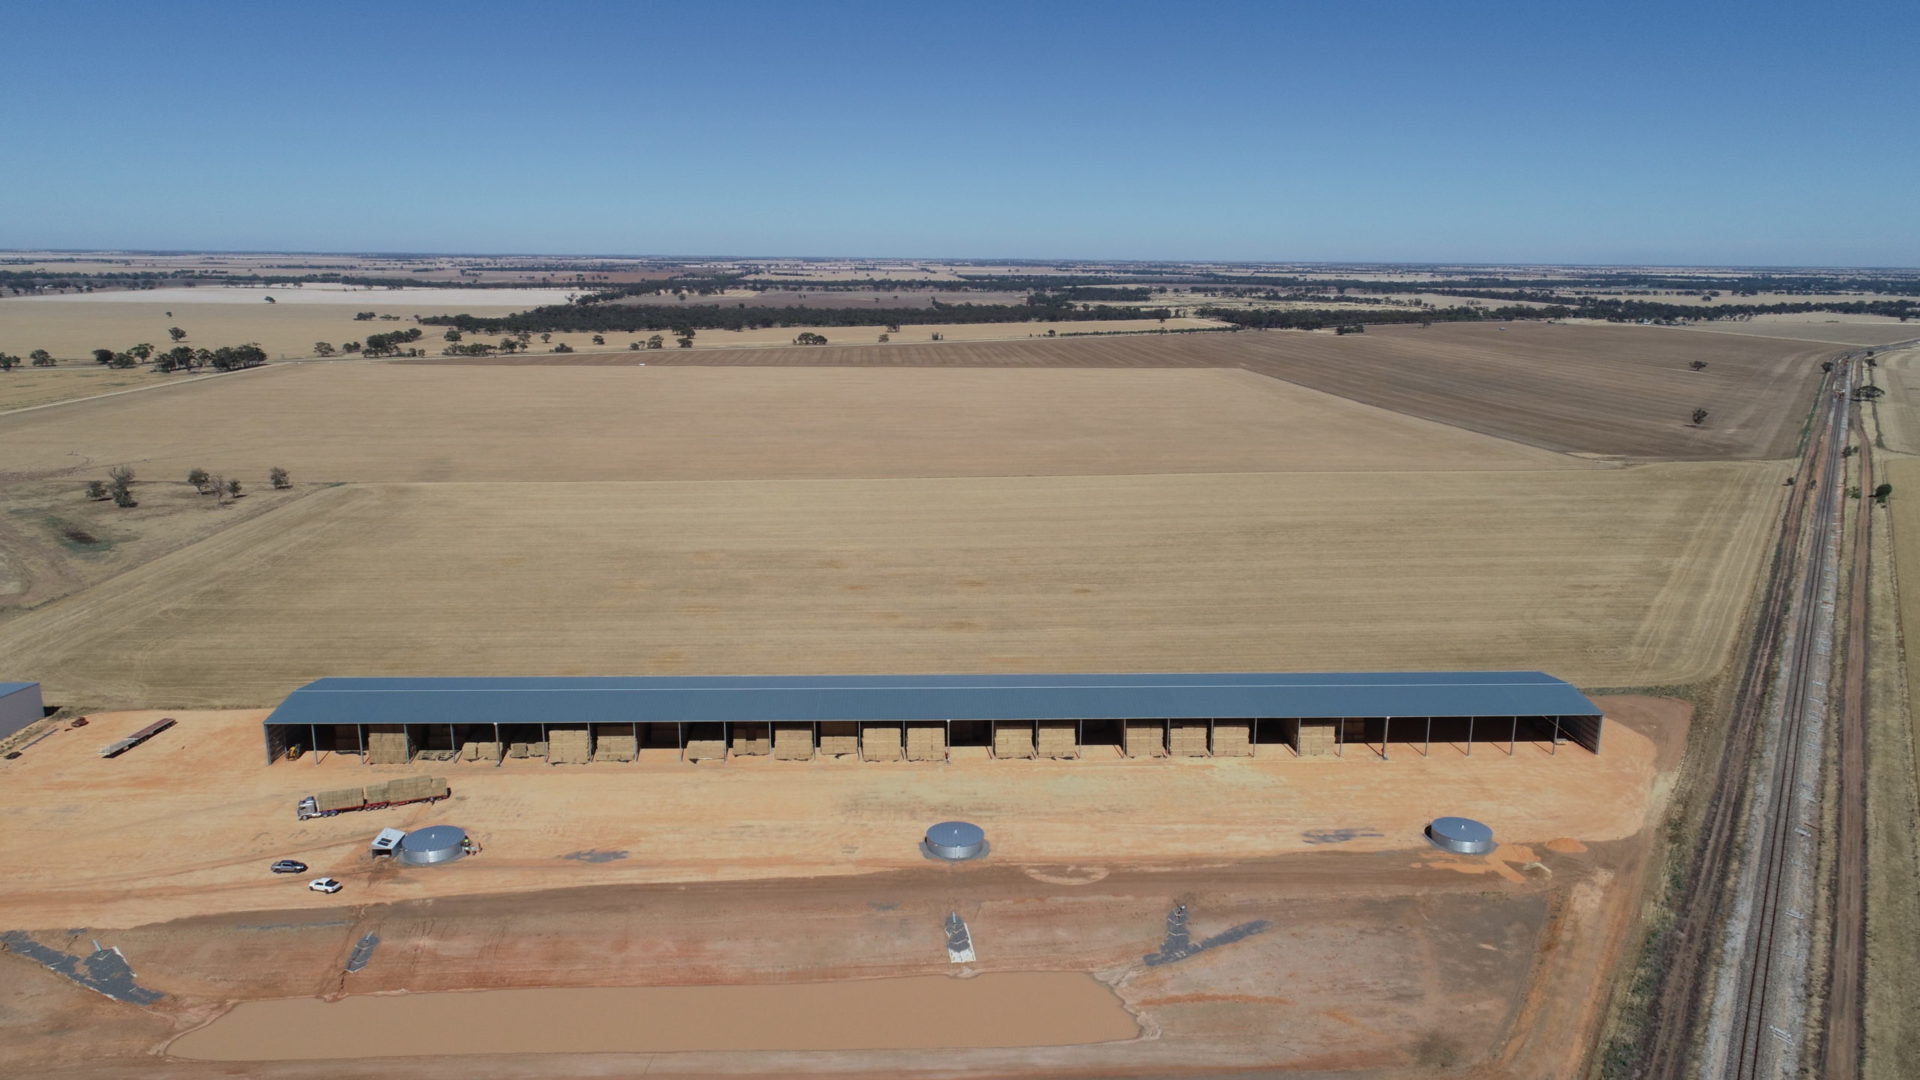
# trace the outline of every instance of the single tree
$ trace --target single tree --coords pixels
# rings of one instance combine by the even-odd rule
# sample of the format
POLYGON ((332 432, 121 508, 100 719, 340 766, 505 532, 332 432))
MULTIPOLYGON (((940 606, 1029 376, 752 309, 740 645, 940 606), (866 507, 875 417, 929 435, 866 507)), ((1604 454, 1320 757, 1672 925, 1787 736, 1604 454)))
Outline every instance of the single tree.
POLYGON ((575 350, 565 342, 561 342, 554 346, 552 351, 557 354, 560 353, 571 353, 575 350))
POLYGON ((890 342, 890 334, 886 333, 881 333, 878 338, 878 343, 886 343, 890 342))
POLYGON ((269 304, 274 304, 278 302, 274 299, 271 295, 263 296, 264 301, 269 304))
POLYGON ((92 500, 103 501, 109 497, 107 484, 103 481, 97 479, 88 481, 86 489, 87 497, 92 500))
POLYGON ((1874 489, 1873 496, 1878 505, 1884 506, 1893 489, 1891 483, 1881 483, 1874 489))
POLYGON ((461 331, 457 329, 449 329, 443 333, 443 339, 450 343, 457 343, 462 341, 463 335, 461 331))
POLYGON ((18 366, 21 361, 19 356, 0 352, 0 371, 9 371, 18 366))
POLYGON ((659 334, 653 334, 647 341, 647 347, 650 351, 664 348, 664 337, 659 334))
POLYGON ((111 493, 112 500, 118 508, 132 508, 138 505, 129 488, 121 487, 113 487, 111 493))
POLYGON ((605 343, 604 335, 596 334, 591 337, 592 344, 597 345, 604 345, 605 343))
POLYGON ((1706 419, 1709 414, 1705 408, 1696 408, 1692 414, 1692 421, 1694 425, 1698 426, 1706 419))
POLYGON ((240 497, 243 487, 242 482, 237 479, 230 479, 226 481, 225 490, 229 498, 236 498, 240 497))
POLYGON ((185 330, 176 326, 168 328, 168 333, 172 341, 176 343, 183 341, 188 335, 185 330))
POLYGON ((50 367, 55 365, 56 361, 47 349, 35 349, 28 355, 34 367, 50 367))
POLYGON ((122 464, 109 469, 110 488, 113 500, 118 507, 128 508, 138 505, 131 495, 131 485, 136 474, 131 466, 122 464))
POLYGON ((551 340, 551 333, 543 333, 540 335, 542 343, 549 343, 551 340))
POLYGON ((130 353, 124 352, 114 353, 109 364, 110 368, 121 369, 130 369, 137 366, 139 360, 130 353))
POLYGON ((627 347, 629 351, 639 351, 642 347, 640 340, 633 340, 629 342, 627 347))
POLYGON ((1696 359, 1690 362, 1688 366, 1692 370, 1697 371, 1704 370, 1709 364, 1705 361, 1696 359))
POLYGON ((225 477, 216 474, 209 477, 209 487, 208 492, 216 497, 217 502, 224 503, 228 497, 225 477))
POLYGON ((362 343, 358 341, 348 341, 341 346, 341 351, 348 353, 359 353, 362 349, 362 343))
POLYGON ((139 343, 126 350, 128 354, 133 356, 139 361, 144 362, 150 358, 154 351, 154 347, 148 343, 139 343))
POLYGON ((280 467, 273 467, 269 473, 269 480, 272 487, 277 490, 285 490, 291 488, 291 483, 288 471, 280 467))
POLYGON ((106 365, 110 363, 114 355, 114 351, 109 349, 93 349, 92 355, 97 364, 106 365))
POLYGON ((329 357, 335 354, 335 347, 330 343, 323 341, 318 341, 313 344, 312 350, 315 356, 320 357, 329 357))
POLYGON ((189 471, 186 481, 199 492, 203 494, 207 493, 210 479, 210 474, 204 469, 196 467, 189 471))

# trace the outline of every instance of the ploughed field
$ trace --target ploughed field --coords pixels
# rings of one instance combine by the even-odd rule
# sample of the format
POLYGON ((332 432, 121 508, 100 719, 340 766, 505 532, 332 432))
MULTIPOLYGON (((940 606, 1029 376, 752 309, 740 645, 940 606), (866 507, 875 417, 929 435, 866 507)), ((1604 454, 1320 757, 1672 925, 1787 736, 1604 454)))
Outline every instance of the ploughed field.
MULTIPOLYGON (((1518 323, 1507 325, 1457 324, 1379 326, 1353 336, 1275 331, 871 347, 826 346, 683 353, 672 350, 642 355, 648 364, 860 366, 1127 367, 1236 367, 1395 411, 1564 452, 1653 459, 1783 458, 1793 455, 1819 373, 1819 361, 1837 350, 1831 343, 1678 332, 1654 327, 1518 323), (1698 427, 1689 422, 1695 408, 1708 409, 1709 419, 1698 427)), ((618 356, 522 357, 523 364, 592 364, 625 360, 618 356)))

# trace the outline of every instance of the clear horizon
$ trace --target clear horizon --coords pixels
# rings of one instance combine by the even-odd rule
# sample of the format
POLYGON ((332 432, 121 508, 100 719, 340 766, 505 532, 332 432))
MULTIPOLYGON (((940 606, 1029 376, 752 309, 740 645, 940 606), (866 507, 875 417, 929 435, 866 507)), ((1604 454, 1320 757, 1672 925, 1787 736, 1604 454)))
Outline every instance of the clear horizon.
POLYGON ((16 89, 6 124, 12 159, 4 249, 483 255, 625 252, 805 252, 714 257, 1888 269, 1920 267, 1920 221, 1907 179, 1920 165, 1912 108, 1920 83, 1906 55, 1920 25, 1914 4, 1544 7, 1516 4, 1211 4, 1177 14, 1142 4, 979 5, 957 13, 865 4, 716 4, 694 11, 650 5, 344 4, 301 10, 207 3, 24 8, 10 14, 16 89))

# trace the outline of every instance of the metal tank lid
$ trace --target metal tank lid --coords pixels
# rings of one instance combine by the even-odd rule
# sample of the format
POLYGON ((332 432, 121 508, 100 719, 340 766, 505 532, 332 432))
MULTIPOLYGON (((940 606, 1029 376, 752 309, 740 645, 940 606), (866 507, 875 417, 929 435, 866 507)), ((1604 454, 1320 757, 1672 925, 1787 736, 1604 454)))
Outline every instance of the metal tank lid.
POLYGON ((1432 842, 1446 850, 1467 854, 1482 854, 1492 851, 1495 846, 1492 829, 1483 823, 1468 818, 1447 816, 1434 819, 1425 831, 1432 842))

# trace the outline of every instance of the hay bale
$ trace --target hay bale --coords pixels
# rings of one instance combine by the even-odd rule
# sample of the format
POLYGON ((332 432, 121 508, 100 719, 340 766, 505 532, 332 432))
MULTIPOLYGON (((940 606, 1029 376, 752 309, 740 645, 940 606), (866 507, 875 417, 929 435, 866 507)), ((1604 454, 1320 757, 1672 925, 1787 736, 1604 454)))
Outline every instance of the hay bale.
POLYGON ((1078 723, 1072 720, 1047 719, 1039 721, 1036 752, 1041 757, 1058 759, 1079 757, 1078 734, 1078 723))
POLYGON ((913 761, 945 761, 947 756, 946 731, 944 723, 936 721, 909 722, 906 729, 906 756, 913 761))
POLYGON ((994 721, 993 726, 993 750, 995 758, 1031 759, 1035 754, 1033 722, 1029 721, 994 721))
POLYGON ((370 725, 367 734, 368 760, 370 764, 406 764, 411 760, 412 748, 407 730, 401 725, 370 725))
POLYGON ((1165 751, 1165 733, 1164 722, 1160 720, 1130 719, 1125 721, 1124 737, 1126 754, 1130 757, 1161 757, 1165 751))
POLYGON ((855 757, 858 752, 858 724, 851 721, 830 721, 820 723, 819 736, 819 752, 822 756, 833 757, 855 757))
POLYGON ((568 727, 549 727, 547 733, 547 758, 550 764, 589 764, 592 760, 592 734, 585 725, 568 727))
POLYGON ((773 746, 773 757, 778 760, 806 760, 811 758, 814 751, 812 725, 804 722, 779 722, 774 725, 773 746))
POLYGON ((861 755, 866 761, 898 761, 903 757, 903 725, 898 722, 868 722, 861 729, 861 755))
POLYGON ((507 757, 517 759, 525 759, 531 755, 530 744, 526 742, 510 742, 508 746, 507 757))
POLYGON ((732 743, 732 753, 737 756, 747 755, 762 756, 771 753, 771 746, 768 724, 732 724, 730 732, 732 743))
POLYGON ((353 788, 335 789, 318 792, 315 796, 316 808, 321 811, 327 812, 358 807, 369 801, 365 794, 365 789, 358 787, 353 788))
POLYGON ((1170 720, 1168 734, 1168 751, 1173 756, 1202 757, 1208 756, 1208 720, 1191 718, 1170 720))
POLYGON ((1247 757, 1253 755, 1253 721, 1249 719, 1223 719, 1215 721, 1211 748, 1214 756, 1227 757, 1247 757))
POLYGON ((639 741, 630 727, 622 725, 619 734, 595 735, 592 751, 592 760, 596 762, 630 762, 636 759, 638 753, 639 741))
POLYGON ((1339 744, 1338 728, 1341 722, 1331 719, 1302 719, 1297 722, 1296 751, 1303 756, 1332 756, 1337 752, 1339 744))

